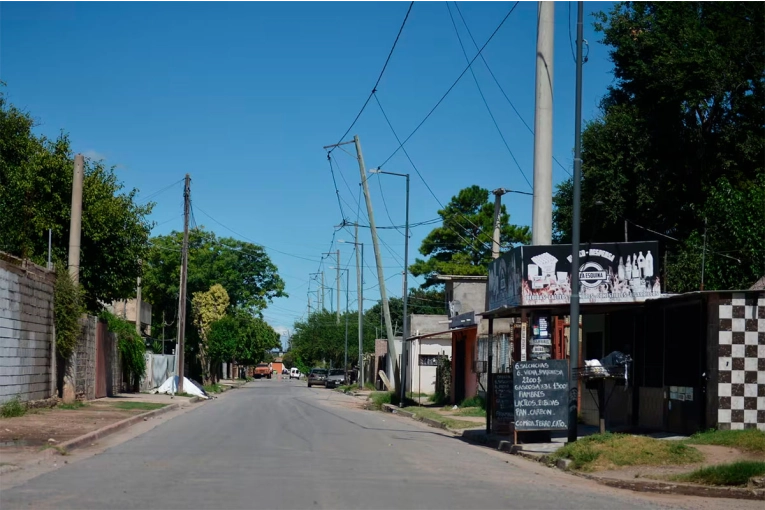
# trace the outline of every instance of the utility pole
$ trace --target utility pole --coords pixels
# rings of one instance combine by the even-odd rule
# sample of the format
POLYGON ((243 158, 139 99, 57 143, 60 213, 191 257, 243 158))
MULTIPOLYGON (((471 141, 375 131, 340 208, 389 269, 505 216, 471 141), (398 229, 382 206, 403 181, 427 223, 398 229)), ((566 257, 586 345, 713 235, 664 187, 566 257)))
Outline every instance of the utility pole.
POLYGON ((552 147, 553 125, 553 89, 554 11, 554 1, 539 1, 538 6, 536 60, 535 107, 533 182, 532 245, 551 245, 552 229, 552 147))
POLYGON ((320 310, 323 312, 325 309, 325 288, 324 275, 324 271, 321 271, 321 295, 320 310))
POLYGON ((337 311, 336 313, 337 323, 339 326, 340 320, 340 315, 341 283, 340 260, 340 252, 339 248, 336 252, 337 274, 336 283, 337 293, 336 291, 337 297, 337 311))
POLYGON ((628 220, 625 219, 624 222, 624 241, 627 242, 628 242, 628 220))
MULTIPOLYGON (((136 297, 136 332, 141 336, 141 278, 140 273, 137 278, 136 297)), ((142 265, 139 259, 139 271, 142 265)))
POLYGON ((69 242, 68 265, 69 272, 75 284, 79 283, 80 256, 81 238, 82 208, 83 183, 84 171, 84 158, 82 154, 76 154, 74 161, 74 165, 72 189, 72 197, 70 223, 70 237, 69 242))
POLYGON ((495 196, 494 217, 494 224, 492 248, 492 259, 497 259, 500 255, 500 246, 501 238, 500 240, 501 228, 501 198, 507 191, 503 188, 499 188, 492 191, 495 196))
POLYGON ((575 148, 573 186, 572 252, 571 275, 570 324, 570 360, 568 416, 568 441, 573 442, 577 440, 578 432, 577 428, 578 386, 577 369, 579 362, 579 320, 580 312, 579 285, 580 260, 579 262, 580 236, 581 164, 581 129, 582 91, 582 74, 583 18, 583 2, 579 0, 577 19, 576 81, 575 112, 575 148))
POLYGON ((363 287, 364 283, 363 274, 363 244, 358 242, 358 222, 355 226, 354 238, 356 245, 357 284, 358 288, 358 344, 359 356, 358 367, 359 381, 358 379, 359 389, 363 389, 364 384, 363 357, 363 287))
POLYGON ((395 378, 393 374, 394 361, 397 357, 392 328, 391 320, 381 256, 370 194, 368 188, 368 181, 360 141, 358 136, 354 136, 354 143, 356 148, 359 167, 369 220, 377 269, 379 285, 385 322, 388 344, 390 382, 392 386, 390 389, 395 391, 395 378))
POLYGON ((48 250, 47 265, 47 269, 51 270, 52 268, 51 251, 52 253, 52 230, 48 228, 48 250))
POLYGON ((181 253, 181 265, 179 295, 179 306, 178 349, 177 354, 178 364, 178 376, 177 393, 183 393, 184 371, 184 343, 186 320, 186 294, 188 263, 189 223, 190 209, 190 175, 186 174, 185 178, 184 193, 184 226, 183 243, 181 253))

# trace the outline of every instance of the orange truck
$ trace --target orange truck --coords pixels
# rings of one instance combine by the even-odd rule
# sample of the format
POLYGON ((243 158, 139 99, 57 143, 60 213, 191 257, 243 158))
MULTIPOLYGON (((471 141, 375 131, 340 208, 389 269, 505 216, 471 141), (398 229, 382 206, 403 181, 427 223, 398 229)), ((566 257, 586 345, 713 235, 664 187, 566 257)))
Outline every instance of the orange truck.
POLYGON ((265 377, 271 379, 272 370, 267 363, 260 363, 255 367, 254 375, 255 379, 259 379, 265 377))

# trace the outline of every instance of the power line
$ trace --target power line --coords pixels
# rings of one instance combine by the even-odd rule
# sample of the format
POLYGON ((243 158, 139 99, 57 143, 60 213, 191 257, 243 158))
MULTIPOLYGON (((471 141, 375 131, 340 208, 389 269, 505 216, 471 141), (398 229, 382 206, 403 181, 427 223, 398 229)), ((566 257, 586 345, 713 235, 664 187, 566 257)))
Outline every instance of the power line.
MULTIPOLYGON (((375 99, 383 116, 397 141, 399 142, 399 146, 402 150, 414 170, 427 189, 442 209, 446 208, 430 187, 414 163, 407 150, 400 141, 400 139, 381 104, 379 97, 375 93, 375 99)), ((459 232, 455 231, 458 237, 468 244, 472 244, 463 237, 459 232)), ((480 230, 475 224, 463 215, 464 218, 476 228, 480 230)), ((490 246, 484 243, 486 248, 490 246)))
POLYGON ((145 203, 150 199, 170 189, 175 186, 184 181, 184 179, 181 179, 159 190, 154 192, 143 198, 137 197, 141 199, 136 203, 145 203))
MULTIPOLYGON (((409 135, 399 146, 379 167, 383 166, 402 148, 430 117, 438 107, 449 94, 465 74, 469 70, 473 63, 481 54, 519 4, 517 0, 502 20, 497 27, 477 53, 453 83, 433 107, 425 117, 409 135)), ((370 97, 375 94, 374 89, 370 97)))
MULTIPOLYGON (((480 96, 495 127, 504 145, 527 184, 533 189, 532 185, 510 148, 508 143, 504 136, 488 103, 481 88, 478 80, 472 67, 470 67, 470 71, 480 96)), ((469 62, 469 58, 464 45, 448 2, 447 0, 446 5, 452 25, 454 29, 465 60, 469 62)))
MULTIPOLYGON (((534 135, 534 131, 523 118, 507 94, 494 73, 488 64, 485 57, 481 54, 480 58, 500 91, 519 119, 531 134, 534 135)), ((477 50, 478 46, 466 21, 457 2, 454 2, 455 7, 460 17, 473 44, 477 50)), ((553 160, 571 177, 570 171, 553 156, 553 160)))
MULTIPOLYGON (((409 5, 404 19, 383 66, 372 90, 351 124, 343 135, 339 139, 338 144, 342 142, 354 126, 364 111, 372 96, 376 91, 394 51, 405 26, 415 1, 412 1, 409 5)), ((334 148, 329 151, 331 153, 334 149, 334 148)))
POLYGON ((257 242, 235 231, 217 220, 200 208, 200 212, 201 212, 206 216, 217 224, 241 238, 253 243, 254 244, 268 250, 288 256, 295 258, 304 260, 312 262, 316 262, 316 259, 313 259, 293 254, 272 248, 257 242))

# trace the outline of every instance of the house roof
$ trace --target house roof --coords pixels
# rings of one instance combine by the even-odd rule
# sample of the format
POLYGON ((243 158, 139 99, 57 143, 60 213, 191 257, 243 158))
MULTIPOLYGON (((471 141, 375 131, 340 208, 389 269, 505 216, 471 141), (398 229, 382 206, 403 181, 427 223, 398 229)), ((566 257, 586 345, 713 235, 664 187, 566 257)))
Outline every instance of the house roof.
POLYGON ((487 281, 489 276, 485 275, 434 275, 434 279, 441 281, 487 281))
POLYGON ((765 290, 765 276, 764 276, 758 280, 749 290, 765 290))

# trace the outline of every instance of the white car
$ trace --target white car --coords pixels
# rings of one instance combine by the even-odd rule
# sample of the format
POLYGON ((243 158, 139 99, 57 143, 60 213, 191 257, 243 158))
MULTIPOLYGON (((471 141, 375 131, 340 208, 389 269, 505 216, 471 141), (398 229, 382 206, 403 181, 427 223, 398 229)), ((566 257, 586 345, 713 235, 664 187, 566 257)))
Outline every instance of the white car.
POLYGON ((294 368, 294 366, 290 371, 290 379, 300 379, 301 375, 301 374, 298 368, 294 368))

